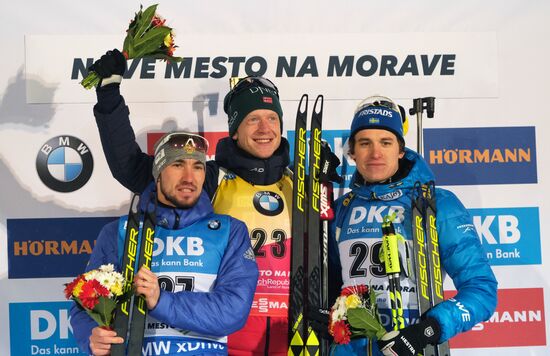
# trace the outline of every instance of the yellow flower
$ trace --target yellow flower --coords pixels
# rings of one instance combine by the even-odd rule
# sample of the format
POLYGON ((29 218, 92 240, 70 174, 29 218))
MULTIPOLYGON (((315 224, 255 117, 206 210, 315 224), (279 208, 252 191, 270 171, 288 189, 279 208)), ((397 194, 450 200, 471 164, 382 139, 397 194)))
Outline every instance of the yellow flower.
POLYGON ((117 281, 111 286, 110 291, 111 292, 116 296, 118 296, 122 295, 122 290, 123 284, 119 281, 117 281))
POLYGON ((82 287, 85 283, 86 281, 83 279, 81 279, 75 286, 72 293, 75 297, 79 297, 80 293, 81 293, 82 287))
POLYGON ((164 41, 164 45, 167 47, 171 47, 171 46, 173 42, 171 33, 169 33, 165 36, 164 41))
POLYGON ((350 294, 346 299, 346 306, 348 309, 352 308, 356 308, 360 306, 361 304, 361 299, 355 294, 350 294))

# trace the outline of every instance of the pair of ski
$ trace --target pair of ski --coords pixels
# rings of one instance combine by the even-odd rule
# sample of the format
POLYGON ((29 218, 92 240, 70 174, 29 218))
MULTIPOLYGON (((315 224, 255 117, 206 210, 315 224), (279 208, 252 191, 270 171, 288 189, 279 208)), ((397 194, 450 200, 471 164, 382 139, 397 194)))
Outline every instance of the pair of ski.
POLYGON ((131 297, 117 305, 113 324, 113 328, 120 337, 124 338, 125 342, 122 344, 112 344, 111 352, 111 356, 141 355, 143 342, 147 309, 146 302, 144 296, 136 296, 131 292, 134 276, 141 267, 151 268, 155 226, 155 212, 148 209, 143 218, 143 225, 140 233, 139 195, 135 194, 132 199, 130 210, 128 216, 122 261, 122 273, 125 278, 124 293, 130 292, 131 297))
MULTIPOLYGON (((419 315, 423 315, 430 309, 444 300, 443 291, 443 283, 439 250, 439 237, 437 232, 436 219, 435 190, 434 181, 427 184, 416 183, 413 190, 412 203, 412 221, 413 255, 416 280, 416 286, 419 310, 419 315)), ((396 233, 392 222, 395 218, 395 214, 385 216, 382 226, 383 235, 381 260, 384 262, 389 284, 389 289, 393 330, 399 330, 405 327, 401 294, 400 278, 401 272, 401 262, 399 256, 399 244, 404 242, 403 237, 396 233)), ((450 356, 450 350, 448 342, 436 345, 429 345, 424 349, 423 356, 450 356)))
POLYGON ((320 177, 322 170, 328 167, 321 167, 323 95, 317 96, 311 118, 309 149, 308 156, 307 129, 308 105, 308 97, 305 93, 300 100, 296 120, 295 134, 293 186, 292 229, 292 245, 289 317, 289 347, 288 354, 296 356, 303 355, 328 355, 329 343, 316 334, 308 317, 308 312, 315 312, 328 309, 328 221, 330 212, 329 183, 321 182, 320 177), (306 175, 306 163, 309 168, 306 175))
MULTIPOLYGON (((413 255, 415 270, 419 315, 423 315, 431 308, 440 303, 444 300, 443 279, 439 249, 439 238, 437 230, 436 219, 435 186, 433 181, 426 183, 416 182, 413 192, 412 201, 412 223, 413 255)), ((423 356, 450 356, 450 348, 447 341, 437 345, 429 345, 425 348, 423 356)))

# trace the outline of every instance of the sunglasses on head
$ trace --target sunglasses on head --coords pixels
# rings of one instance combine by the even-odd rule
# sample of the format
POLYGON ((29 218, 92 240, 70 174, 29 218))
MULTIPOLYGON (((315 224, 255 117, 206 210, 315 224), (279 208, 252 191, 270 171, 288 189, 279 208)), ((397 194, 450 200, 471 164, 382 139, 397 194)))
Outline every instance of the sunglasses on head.
POLYGON ((183 149, 189 151, 197 151, 202 152, 206 154, 209 146, 208 141, 204 137, 197 135, 189 133, 176 132, 174 133, 170 133, 157 143, 155 150, 155 156, 158 150, 162 147, 169 146, 178 149, 183 149))
POLYGON ((224 111, 227 112, 228 107, 233 97, 237 94, 249 88, 254 87, 262 87, 270 89, 275 92, 275 96, 279 97, 278 89, 273 82, 266 78, 258 76, 250 76, 241 78, 235 82, 236 77, 230 78, 231 89, 225 98, 224 103, 224 111))
POLYGON ((364 100, 357 106, 356 113, 367 107, 372 106, 380 106, 388 108, 398 112, 400 112, 400 107, 396 104, 390 99, 386 97, 380 96, 374 96, 368 98, 364 100))

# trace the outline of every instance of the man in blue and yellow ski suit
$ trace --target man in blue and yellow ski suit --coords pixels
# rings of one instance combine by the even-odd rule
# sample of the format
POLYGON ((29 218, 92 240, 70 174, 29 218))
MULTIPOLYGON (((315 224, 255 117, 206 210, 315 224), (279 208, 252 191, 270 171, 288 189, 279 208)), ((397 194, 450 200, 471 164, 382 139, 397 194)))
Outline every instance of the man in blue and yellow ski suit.
POLYGON ((335 355, 365 355, 370 347, 373 355, 417 355, 428 343, 435 344, 446 341, 457 334, 471 329, 475 324, 488 319, 496 308, 497 294, 497 282, 483 252, 469 213, 453 193, 444 189, 436 188, 436 216, 442 270, 452 279, 458 294, 434 307, 424 315, 419 316, 414 273, 409 267, 408 256, 412 256, 411 195, 416 182, 426 183, 435 179, 423 158, 415 152, 405 147, 403 127, 403 111, 387 97, 371 97, 362 102, 356 111, 351 127, 349 146, 349 156, 356 161, 357 170, 350 185, 351 192, 339 198, 335 203, 336 216, 331 225, 330 251, 331 271, 341 271, 342 287, 364 284, 375 289, 382 322, 387 330, 391 330, 390 304, 387 279, 380 256, 383 217, 395 213, 394 225, 397 232, 403 236, 406 242, 400 245, 400 256, 404 272, 400 276, 401 289, 406 327, 397 334, 388 334, 389 339, 369 343, 366 338, 352 339, 348 345, 333 345, 335 355))
MULTIPOLYGON (((148 309, 142 355, 228 355, 227 336, 241 328, 247 320, 257 283, 258 271, 246 225, 241 221, 229 216, 214 213, 208 195, 202 190, 205 174, 206 140, 200 136, 181 132, 166 135, 157 142, 153 170, 154 180, 142 194, 139 207, 141 212, 155 210, 156 219, 153 255, 150 272, 147 268, 141 268, 133 280, 136 294, 145 296, 148 309)), ((76 341, 83 350, 94 355, 109 355, 111 344, 124 342, 114 331, 101 328, 82 310, 74 306, 71 310, 71 323, 76 341)), ((91 270, 110 263, 120 272, 126 228, 127 216, 107 225, 101 231, 86 269, 91 270)))

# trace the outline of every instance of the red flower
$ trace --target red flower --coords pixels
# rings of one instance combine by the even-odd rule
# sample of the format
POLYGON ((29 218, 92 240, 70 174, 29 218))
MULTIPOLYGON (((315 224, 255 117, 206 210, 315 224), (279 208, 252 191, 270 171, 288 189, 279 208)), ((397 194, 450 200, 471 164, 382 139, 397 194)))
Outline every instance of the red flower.
POLYGON ((66 288, 64 290, 65 295, 67 299, 70 299, 73 293, 73 291, 75 287, 78 283, 84 279, 85 278, 81 275, 80 275, 71 282, 67 284, 65 284, 66 288))
POLYGON ((349 286, 345 288, 341 291, 341 295, 344 296, 348 296, 352 294, 356 294, 360 296, 365 295, 368 291, 368 287, 365 285, 358 285, 354 286, 349 286))
POLYGON ((96 280, 91 280, 82 286, 82 291, 79 297, 84 307, 89 309, 93 309, 99 302, 99 297, 109 297, 109 290, 103 286, 102 286, 100 282, 96 280))
POLYGON ((350 332, 349 327, 347 324, 344 320, 336 321, 333 325, 333 330, 334 341, 338 344, 346 344, 350 342, 351 330, 350 332))
POLYGON ((163 26, 166 21, 166 20, 161 18, 156 15, 152 18, 151 23, 153 27, 158 27, 163 26))

